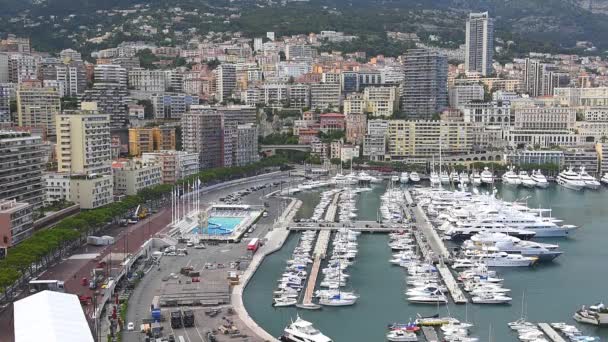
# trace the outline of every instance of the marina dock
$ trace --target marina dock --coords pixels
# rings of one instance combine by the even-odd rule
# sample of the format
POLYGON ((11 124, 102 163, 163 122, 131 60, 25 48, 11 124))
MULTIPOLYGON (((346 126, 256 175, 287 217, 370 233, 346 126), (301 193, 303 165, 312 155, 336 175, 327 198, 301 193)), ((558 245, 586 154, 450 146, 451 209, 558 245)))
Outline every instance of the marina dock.
POLYGON ((561 337, 548 323, 539 323, 538 325, 539 327, 548 338, 554 342, 566 342, 566 340, 561 337))
MULTIPOLYGON (((450 259, 450 254, 442 240, 429 222, 427 217, 421 207, 417 206, 413 209, 413 213, 416 218, 416 226, 420 229, 413 233, 422 254, 426 260, 431 260, 436 263, 436 266, 455 304, 466 304, 468 300, 457 283, 452 273, 443 261, 450 259)), ((406 200, 410 206, 413 202, 413 200, 409 191, 405 191, 406 200)))
POLYGON ((423 326, 422 329, 421 329, 426 341, 429 342, 438 342, 440 341, 435 328, 433 327, 427 326, 423 326))
MULTIPOLYGON (((308 278, 307 285, 305 290, 301 308, 310 308, 314 307, 312 301, 322 259, 326 257, 328 247, 331 235, 331 230, 328 229, 320 231, 313 251, 313 257, 314 261, 308 278)), ((338 205, 337 205, 340 194, 334 195, 333 199, 327 210, 325 216, 325 220, 334 222, 337 213, 338 205)))

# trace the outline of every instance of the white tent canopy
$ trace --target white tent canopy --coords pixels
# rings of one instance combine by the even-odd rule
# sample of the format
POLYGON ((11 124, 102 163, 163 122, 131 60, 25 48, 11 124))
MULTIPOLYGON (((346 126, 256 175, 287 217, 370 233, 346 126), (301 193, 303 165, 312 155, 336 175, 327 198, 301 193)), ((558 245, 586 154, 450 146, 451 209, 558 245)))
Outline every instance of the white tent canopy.
POLYGON ((74 342, 93 342, 94 340, 80 303, 76 295, 50 291, 46 290, 35 294, 14 303, 14 312, 15 342, 38 342, 42 341, 53 342, 67 341, 74 342))

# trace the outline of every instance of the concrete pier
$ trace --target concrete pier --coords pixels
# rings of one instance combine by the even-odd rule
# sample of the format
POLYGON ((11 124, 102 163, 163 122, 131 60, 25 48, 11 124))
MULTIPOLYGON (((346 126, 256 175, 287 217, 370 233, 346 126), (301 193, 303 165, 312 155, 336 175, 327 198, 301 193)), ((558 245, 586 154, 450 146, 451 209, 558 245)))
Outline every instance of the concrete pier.
MULTIPOLYGON (((452 273, 443 261, 450 258, 450 254, 442 240, 429 222, 426 215, 420 206, 417 206, 413 209, 413 213, 416 218, 416 225, 420 230, 413 233, 421 252, 425 260, 430 260, 435 263, 438 270, 455 304, 464 304, 469 301, 462 291, 456 281, 452 273)), ((406 193, 406 199, 409 205, 413 204, 413 200, 408 190, 406 193)))
POLYGON ((279 250, 283 245, 289 235, 288 224, 293 218, 302 204, 300 200, 293 199, 279 219, 273 230, 266 235, 266 243, 257 252, 253 257, 246 271, 242 274, 240 283, 233 288, 231 302, 236 313, 243 322, 256 334, 258 338, 264 341, 279 341, 276 337, 272 336, 256 323, 249 315, 243 303, 243 290, 266 256, 279 250))
POLYGON ((538 325, 543 332, 547 335, 547 337, 554 342, 566 342, 549 324, 545 323, 539 323, 538 325))
POLYGON ((422 329, 421 329, 426 341, 429 342, 438 342, 440 341, 436 331, 434 327, 427 326, 423 326, 422 329))
MULTIPOLYGON (((331 230, 322 230, 319 234, 313 252, 314 261, 308 279, 302 302, 301 308, 312 307, 312 301, 322 259, 326 257, 328 247, 331 234, 331 230)), ((334 197, 326 212, 325 217, 325 221, 334 221, 337 213, 337 205, 340 194, 339 193, 334 195, 334 197)))

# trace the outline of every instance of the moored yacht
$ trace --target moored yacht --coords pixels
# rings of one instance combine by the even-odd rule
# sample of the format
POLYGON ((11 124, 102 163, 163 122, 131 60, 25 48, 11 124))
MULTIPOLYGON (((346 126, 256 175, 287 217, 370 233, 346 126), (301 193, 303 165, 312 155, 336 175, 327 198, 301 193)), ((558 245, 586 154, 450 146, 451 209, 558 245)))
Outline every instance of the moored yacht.
POLYGON ((545 188, 549 186, 549 184, 546 178, 542 173, 540 169, 535 171, 533 170, 531 178, 535 183, 536 187, 543 188, 545 188))
POLYGON ((414 183, 416 183, 420 181, 420 177, 418 173, 414 171, 410 173, 410 181, 414 183))
POLYGON ((584 182, 585 188, 592 189, 598 189, 601 185, 599 181, 592 176, 587 173, 584 167, 581 167, 580 170, 579 175, 582 181, 584 182))
POLYGON ((309 322, 302 319, 298 316, 295 322, 293 322, 285 328, 283 334, 280 338, 281 341, 294 342, 333 342, 330 338, 322 334, 320 331, 313 327, 312 323, 309 322))
POLYGON ((576 311, 573 317, 576 321, 583 323, 590 324, 598 326, 608 326, 608 310, 602 302, 598 304, 589 306, 588 308, 584 306, 580 309, 576 311))
POLYGON ((522 171, 519 172, 519 178, 521 182, 521 185, 528 188, 533 188, 536 186, 536 182, 529 176, 527 172, 522 170, 522 171))
POLYGON ((391 181, 395 183, 398 182, 399 182, 400 178, 400 177, 396 175, 392 175, 391 177, 391 181))
POLYGON ((601 182, 605 184, 608 184, 608 173, 605 173, 604 176, 601 177, 601 182))
POLYGON ((493 184, 494 180, 494 177, 492 172, 487 168, 489 167, 484 167, 484 169, 481 173, 480 175, 481 179, 481 183, 488 184, 493 184))
POLYGON ((404 184, 409 182, 409 176, 407 172, 402 172, 400 176, 400 183, 404 184))
POLYGON ((578 173, 574 172, 572 166, 566 170, 560 172, 557 178, 557 183, 562 186, 569 189, 579 191, 585 188, 585 184, 581 177, 578 173))
POLYGON ((386 335, 387 340, 391 342, 413 342, 418 341, 417 335, 413 332, 404 330, 405 329, 396 329, 388 332, 386 335))
POLYGON ((514 168, 512 166, 508 168, 508 171, 503 174, 502 178, 503 184, 510 185, 517 185, 521 184, 521 180, 518 175, 514 172, 514 168))

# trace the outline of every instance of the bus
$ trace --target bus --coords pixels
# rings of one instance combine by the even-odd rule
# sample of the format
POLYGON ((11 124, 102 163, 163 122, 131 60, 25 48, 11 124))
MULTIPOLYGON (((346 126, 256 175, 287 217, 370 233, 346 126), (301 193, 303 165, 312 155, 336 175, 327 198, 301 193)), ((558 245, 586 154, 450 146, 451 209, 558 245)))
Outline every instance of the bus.
POLYGON ((257 250, 260 246, 260 242, 258 238, 253 238, 248 244, 247 246, 247 250, 254 252, 258 251, 257 250))

